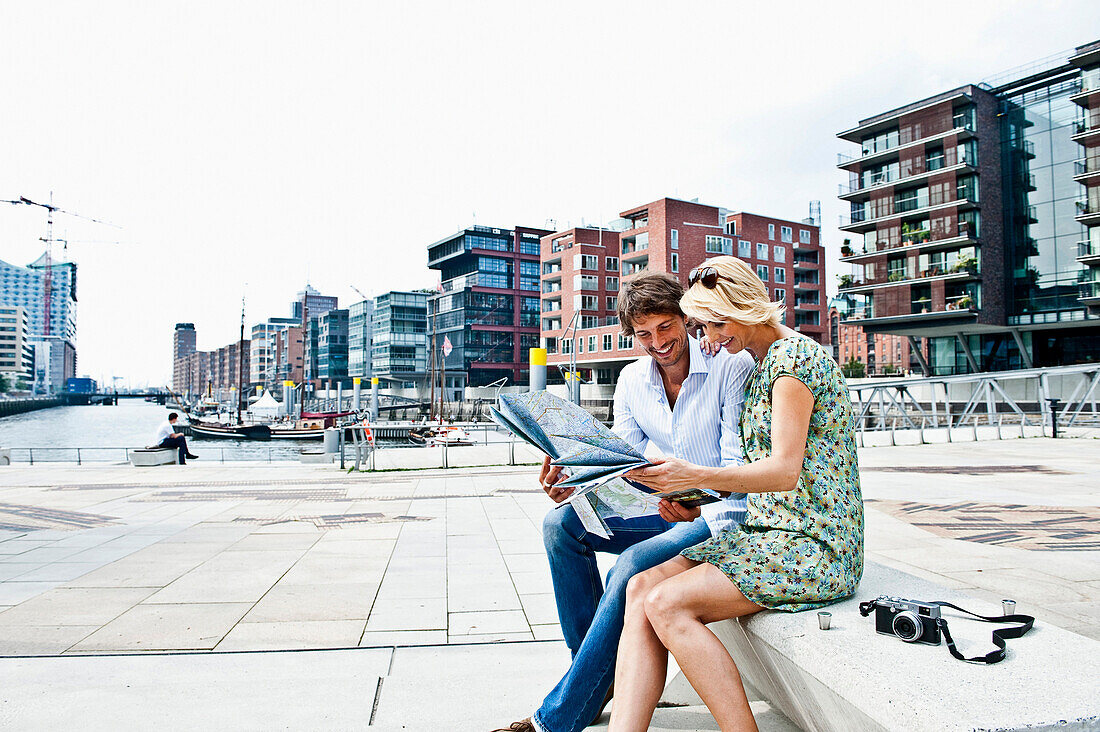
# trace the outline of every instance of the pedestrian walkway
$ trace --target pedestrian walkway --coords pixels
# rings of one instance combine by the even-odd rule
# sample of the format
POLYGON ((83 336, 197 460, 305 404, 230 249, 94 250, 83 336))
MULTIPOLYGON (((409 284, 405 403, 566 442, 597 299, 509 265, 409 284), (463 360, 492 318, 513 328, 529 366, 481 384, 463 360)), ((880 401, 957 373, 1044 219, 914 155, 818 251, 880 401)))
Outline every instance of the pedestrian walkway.
MULTIPOLYGON (((222 727, 372 726, 381 729, 481 729, 526 716, 567 665, 539 531, 548 503, 529 466, 347 474, 334 467, 279 464, 202 465, 140 469, 121 466, 19 466, 0 469, 0 656, 46 656, 0 660, 0 726, 64 717, 67 706, 93 692, 156 687, 157 707, 138 705, 153 721, 179 707, 178 727, 215 724, 202 715, 223 714, 222 727), (55 704, 41 710, 40 685, 49 679, 55 704)), ((1100 440, 1036 439, 869 448, 860 451, 869 558, 965 592, 991 609, 1008 597, 1043 622, 1100 640, 1100 440)), ((671 729, 714 728, 703 708, 662 709, 656 723, 671 729)), ((133 721, 134 709, 103 709, 103 720, 133 721)), ((767 729, 790 729, 758 702, 767 729)))

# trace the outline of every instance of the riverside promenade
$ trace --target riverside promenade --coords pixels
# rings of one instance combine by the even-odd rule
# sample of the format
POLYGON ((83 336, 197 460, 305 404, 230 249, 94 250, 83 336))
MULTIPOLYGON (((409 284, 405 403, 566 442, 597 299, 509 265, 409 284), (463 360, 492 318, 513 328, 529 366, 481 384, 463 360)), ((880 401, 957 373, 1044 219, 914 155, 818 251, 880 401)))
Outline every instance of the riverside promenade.
MULTIPOLYGON (((539 488, 532 465, 348 473, 333 465, 202 463, 185 466, 41 465, 0 467, 0 728, 123 728, 489 730, 529 714, 567 666, 569 656, 558 627, 539 525, 551 504, 539 488)), ((977 612, 998 613, 1002 598, 1016 599, 1018 611, 1083 636, 1100 640, 1100 438, 1088 432, 1073 440, 1041 438, 862 448, 860 454, 869 559, 967 593, 977 612)), ((704 707, 658 709, 655 730, 718 729, 704 707)), ((762 731, 798 729, 759 699, 753 703, 762 731)), ((517 446, 516 460, 533 462, 536 456, 517 446)), ((456 448, 451 465, 464 462, 456 448)))

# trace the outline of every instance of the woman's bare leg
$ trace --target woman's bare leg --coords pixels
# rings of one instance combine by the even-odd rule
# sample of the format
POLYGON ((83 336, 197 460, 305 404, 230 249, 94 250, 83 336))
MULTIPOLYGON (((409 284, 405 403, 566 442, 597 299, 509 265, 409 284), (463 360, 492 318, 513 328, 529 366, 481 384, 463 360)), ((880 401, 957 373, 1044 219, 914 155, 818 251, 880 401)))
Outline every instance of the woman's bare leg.
POLYGON ((628 582, 624 626, 620 640, 615 673, 615 688, 609 732, 647 731, 654 710, 663 690, 667 667, 667 651, 655 633, 646 616, 643 602, 651 590, 661 582, 694 566, 696 562, 679 556, 635 576, 628 582))
POLYGON ((645 611, 651 627, 665 648, 672 652, 685 676, 705 703, 724 732, 757 730, 736 665, 721 642, 704 624, 754 613, 764 608, 747 599, 722 571, 712 565, 703 563, 665 579, 655 586, 645 598, 645 611))

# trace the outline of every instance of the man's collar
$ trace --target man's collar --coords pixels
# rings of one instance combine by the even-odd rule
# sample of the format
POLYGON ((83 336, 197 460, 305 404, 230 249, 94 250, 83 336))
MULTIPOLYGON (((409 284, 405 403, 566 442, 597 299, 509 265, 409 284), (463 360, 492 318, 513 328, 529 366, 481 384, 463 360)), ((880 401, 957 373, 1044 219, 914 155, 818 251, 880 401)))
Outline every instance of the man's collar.
MULTIPOLYGON (((689 369, 687 377, 699 373, 706 375, 709 371, 709 364, 708 357, 704 355, 697 339, 689 335, 687 349, 689 357, 689 369)), ((655 359, 650 356, 650 366, 648 377, 651 387, 664 393, 664 386, 659 367, 655 359)))

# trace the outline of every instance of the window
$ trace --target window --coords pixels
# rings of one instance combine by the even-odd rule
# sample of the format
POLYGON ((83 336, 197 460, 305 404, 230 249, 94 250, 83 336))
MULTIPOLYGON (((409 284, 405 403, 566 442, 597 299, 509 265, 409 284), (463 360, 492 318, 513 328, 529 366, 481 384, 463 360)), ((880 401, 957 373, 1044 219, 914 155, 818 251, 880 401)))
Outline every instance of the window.
POLYGON ((775 298, 775 302, 781 302, 785 301, 786 293, 785 289, 777 288, 774 290, 775 298))
POLYGON ((738 256, 743 259, 751 257, 752 242, 744 240, 739 240, 738 245, 738 256))
POLYGON ((671 273, 678 273, 679 270, 678 265, 678 253, 674 252, 671 255, 671 273))
POLYGON ((788 243, 792 243, 793 239, 793 231, 792 227, 786 226, 781 226, 781 241, 788 243))
POLYGON ((773 261, 778 263, 782 263, 786 261, 785 256, 785 248, 780 245, 773 245, 773 261))
POLYGON ((602 337, 602 351, 611 351, 613 344, 613 339, 612 334, 604 334, 602 337))
POLYGON ((737 235, 737 220, 732 220, 727 222, 726 227, 726 233, 735 236, 737 235))
POLYGON ((670 234, 670 248, 674 250, 678 249, 678 229, 671 229, 670 234))
POLYGON ((613 311, 617 311, 617 296, 607 296, 606 299, 607 310, 613 311))
POLYGON ((620 333, 618 337, 618 350, 632 350, 634 346, 633 343, 633 336, 625 336, 620 333))
POLYGON ((568 354, 572 353, 572 339, 561 339, 561 354, 568 354))
POLYGON ((588 315, 582 315, 580 318, 580 329, 589 329, 598 327, 599 320, 598 316, 588 315))
POLYGON ((592 353, 597 352, 597 335, 589 335, 588 338, 588 351, 592 353))
POLYGON ((768 268, 766 265, 762 265, 758 264, 756 267, 756 271, 759 278, 764 282, 768 282, 768 268))
POLYGON ((811 232, 808 230, 800 229, 800 243, 807 244, 811 244, 811 232))
POLYGON ((619 277, 606 277, 606 285, 605 289, 608 291, 618 291, 619 287, 619 277))
POLYGON ((606 257, 606 270, 610 272, 617 272, 619 268, 619 263, 617 257, 606 257))
POLYGON ((780 284, 785 283, 785 269, 780 267, 774 267, 774 282, 780 284))
POLYGON ((775 240, 775 224, 768 224, 768 234, 769 240, 775 240))
POLYGON ((598 269, 598 257, 593 255, 587 255, 579 254, 574 256, 574 267, 577 269, 589 269, 593 270, 598 269))
POLYGON ((764 243, 757 243, 756 248, 756 256, 758 259, 767 260, 769 257, 769 248, 768 244, 764 243))
POLYGON ((578 337, 577 340, 577 353, 584 353, 585 340, 584 337, 578 337))
POLYGON ((574 295, 574 309, 579 310, 598 310, 598 300, 597 296, 591 295, 574 295))
POLYGON ((706 235, 706 252, 714 254, 721 254, 732 255, 732 239, 725 237, 714 235, 706 235))

